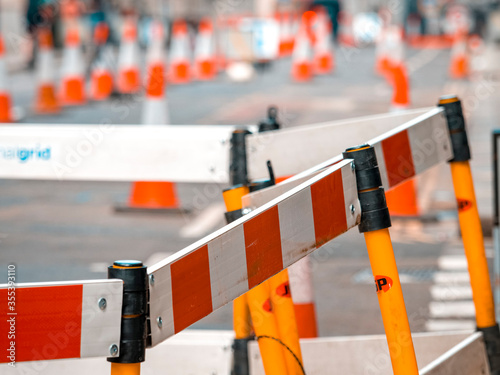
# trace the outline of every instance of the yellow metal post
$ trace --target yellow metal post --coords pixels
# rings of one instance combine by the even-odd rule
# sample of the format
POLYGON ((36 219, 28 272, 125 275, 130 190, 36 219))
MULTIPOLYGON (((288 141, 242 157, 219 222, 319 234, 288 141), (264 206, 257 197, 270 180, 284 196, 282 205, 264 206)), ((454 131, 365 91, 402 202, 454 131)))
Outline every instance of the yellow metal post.
POLYGON ((280 338, 277 319, 273 312, 273 306, 270 297, 270 285, 269 280, 260 284, 247 292, 251 316, 263 363, 266 375, 287 375, 288 373, 284 350, 286 350, 280 338))
POLYGON ((465 253, 467 260, 476 315, 476 322, 478 330, 483 332, 485 342, 488 354, 491 373, 495 375, 500 374, 500 331, 496 320, 493 294, 485 250, 482 230, 478 211, 471 170, 469 162, 471 158, 464 118, 460 101, 457 96, 445 96, 440 99, 439 106, 443 107, 447 120, 454 157, 450 162, 451 171, 458 208, 458 216, 465 253))
POLYGON ((354 159, 357 183, 358 193, 362 211, 359 229, 364 234, 374 279, 390 355, 394 375, 418 375, 418 368, 400 281, 391 240, 388 229, 391 224, 386 202, 374 149, 368 145, 348 149, 344 154, 345 159, 354 159))

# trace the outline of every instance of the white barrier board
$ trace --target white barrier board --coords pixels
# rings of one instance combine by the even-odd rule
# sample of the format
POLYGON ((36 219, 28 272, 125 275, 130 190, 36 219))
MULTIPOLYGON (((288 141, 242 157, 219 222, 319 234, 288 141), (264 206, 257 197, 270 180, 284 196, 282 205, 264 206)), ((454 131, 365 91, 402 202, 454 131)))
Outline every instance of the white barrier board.
POLYGON ((230 139, 234 126, 134 126, 96 125, 53 126, 41 125, 1 125, 0 130, 0 178, 21 179, 118 181, 160 181, 228 183, 230 139))

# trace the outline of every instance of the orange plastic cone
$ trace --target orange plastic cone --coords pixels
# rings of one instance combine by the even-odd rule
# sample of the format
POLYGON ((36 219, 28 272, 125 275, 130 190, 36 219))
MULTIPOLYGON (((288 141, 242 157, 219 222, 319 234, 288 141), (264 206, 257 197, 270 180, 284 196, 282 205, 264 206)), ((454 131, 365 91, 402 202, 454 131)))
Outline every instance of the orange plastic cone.
POLYGON ((314 299, 314 290, 312 280, 312 272, 310 258, 306 256, 288 268, 289 274, 290 286, 292 297, 294 304, 295 316, 297 324, 298 332, 300 338, 314 338, 318 336, 316 315, 314 299))
POLYGON ((293 49, 294 40, 293 27, 293 19, 290 13, 284 12, 283 14, 278 16, 277 18, 279 22, 280 28, 279 53, 279 57, 284 57, 288 56, 292 53, 293 49))
POLYGON ((176 84, 183 84, 188 83, 191 79, 190 52, 188 32, 188 28, 186 22, 181 20, 176 20, 173 25, 171 46, 169 55, 170 59, 169 68, 169 81, 176 84))
POLYGON ((195 45, 195 62, 196 76, 198 80, 211 80, 215 78, 216 74, 216 58, 214 48, 213 27, 211 21, 208 19, 202 19, 200 22, 195 45))
POLYGON ((391 106, 392 110, 403 110, 408 108, 410 104, 409 81, 405 65, 403 63, 391 66, 390 71, 393 88, 393 94, 391 106))
POLYGON ((419 210, 417 197, 416 186, 414 180, 410 180, 403 183, 390 191, 386 191, 386 195, 387 205, 389 209, 391 216, 404 216, 408 217, 419 216, 420 212, 419 210))
POLYGON ((325 10, 322 8, 316 11, 317 16, 316 18, 314 30, 316 43, 314 45, 314 72, 317 74, 328 74, 332 72, 334 68, 334 57, 332 41, 331 37, 332 33, 332 26, 328 15, 325 10))
POLYGON ((341 11, 338 16, 339 24, 339 31, 338 40, 340 44, 350 47, 355 47, 356 43, 354 36, 352 20, 352 15, 343 11, 341 11))
POLYGON ((11 96, 7 86, 7 75, 5 59, 4 55, 5 51, 4 46, 3 39, 0 35, 0 122, 14 122, 13 117, 11 105, 12 105, 11 96))
POLYGON ((144 101, 142 117, 142 124, 166 125, 170 123, 169 118, 168 107, 166 98, 165 61, 164 42, 165 42, 163 26, 159 21, 152 24, 151 42, 148 49, 147 58, 148 73, 146 83, 146 97, 144 101))
POLYGON ((135 182, 132 187, 132 191, 128 203, 128 210, 179 210, 179 202, 177 198, 177 193, 175 184, 170 182, 157 182, 141 181, 139 182, 135 182))
POLYGON ((312 25, 316 17, 315 13, 311 11, 307 11, 303 15, 295 43, 292 58, 292 78, 298 82, 303 82, 310 81, 312 77, 313 64, 312 63, 312 47, 315 41, 315 38, 312 31, 312 25))
POLYGON ((96 25, 94 32, 94 43, 98 49, 98 58, 92 68, 91 77, 91 98, 96 101, 105 100, 113 93, 113 76, 110 67, 108 56, 111 56, 111 52, 106 43, 109 36, 109 27, 105 22, 101 22, 96 25))
POLYGON ((469 61, 467 45, 467 36, 466 32, 459 32, 455 36, 454 44, 452 49, 451 56, 451 62, 449 72, 450 76, 454 79, 462 79, 467 77, 469 72, 469 61))
POLYGON ((37 59, 37 91, 34 109, 37 114, 51 114, 60 112, 61 109, 56 94, 56 89, 54 79, 54 58, 52 34, 49 28, 41 27, 38 32, 39 53, 37 59))
MULTIPOLYGON (((155 21, 152 25, 152 36, 147 55, 148 73, 146 85, 146 97, 143 108, 142 121, 143 125, 167 125, 170 123, 166 98, 165 66, 164 51, 164 33, 162 24, 155 21)), ((131 194, 129 198, 127 210, 154 211, 164 211, 177 210, 181 211, 177 194, 176 184, 171 182, 140 181, 133 183, 131 194)))
POLYGON ((138 92, 141 86, 140 79, 140 66, 139 59, 140 53, 137 42, 137 28, 135 19, 131 17, 125 18, 118 60, 117 85, 118 92, 122 94, 133 94, 138 92))
POLYGON ((65 41, 65 48, 63 54, 61 92, 61 101, 63 105, 82 105, 86 103, 84 69, 83 58, 80 47, 80 38, 78 29, 76 27, 72 27, 67 30, 65 41))

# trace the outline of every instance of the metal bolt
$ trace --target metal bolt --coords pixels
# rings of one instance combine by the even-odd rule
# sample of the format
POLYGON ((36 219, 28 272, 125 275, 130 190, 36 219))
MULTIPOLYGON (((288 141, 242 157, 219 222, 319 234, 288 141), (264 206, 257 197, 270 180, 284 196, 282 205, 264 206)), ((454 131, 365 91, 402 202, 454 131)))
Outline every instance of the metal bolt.
POLYGON ((251 211, 252 213, 252 209, 250 208, 245 208, 241 210, 242 214, 242 215, 246 215, 250 213, 251 211))
POLYGON ((107 302, 105 298, 100 298, 98 301, 98 305, 101 310, 105 310, 107 306, 107 302))
POLYGON ((163 324, 161 316, 157 318, 157 324, 159 328, 162 328, 162 324, 163 324))
POLYGON ((350 208, 351 214, 354 215, 355 213, 355 207, 352 203, 350 206, 350 208))
POLYGON ((351 162, 351 170, 354 171, 355 171, 355 166, 354 162, 351 162))
POLYGON ((149 277, 149 281, 151 286, 154 286, 155 280, 154 274, 151 274, 149 277))
POLYGON ((109 352, 110 350, 110 355, 114 357, 118 354, 118 346, 116 344, 112 344, 110 347, 109 352))

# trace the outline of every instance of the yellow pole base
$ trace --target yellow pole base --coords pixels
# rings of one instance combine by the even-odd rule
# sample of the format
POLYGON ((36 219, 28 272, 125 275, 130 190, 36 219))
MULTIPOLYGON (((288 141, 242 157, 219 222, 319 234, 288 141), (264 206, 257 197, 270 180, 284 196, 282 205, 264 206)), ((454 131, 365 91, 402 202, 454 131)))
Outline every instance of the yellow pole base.
POLYGON ((375 283, 385 331, 388 343, 392 365, 394 375, 418 375, 418 368, 412 340, 411 333, 395 258, 389 231, 387 228, 364 233, 366 244, 373 274, 375 279, 375 283))
POLYGON ((140 363, 127 364, 117 363, 111 363, 111 375, 140 375, 140 363))

